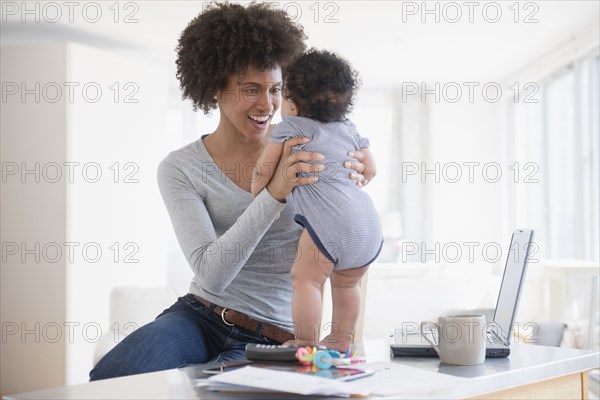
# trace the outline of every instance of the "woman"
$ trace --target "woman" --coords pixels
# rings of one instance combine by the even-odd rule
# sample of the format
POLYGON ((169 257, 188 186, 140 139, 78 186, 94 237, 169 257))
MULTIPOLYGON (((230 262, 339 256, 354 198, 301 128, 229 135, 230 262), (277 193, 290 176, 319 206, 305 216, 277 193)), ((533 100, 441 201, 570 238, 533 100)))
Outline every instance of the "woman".
MULTIPOLYGON (((174 368, 186 365, 243 358, 246 343, 278 344, 292 339, 290 270, 301 230, 293 220, 294 208, 285 200, 295 186, 315 183, 315 177, 297 177, 297 173, 321 171, 323 165, 305 162, 323 159, 319 153, 297 152, 291 155, 291 147, 306 142, 301 139, 288 140, 272 180, 255 199, 250 192, 252 171, 267 142, 271 120, 281 103, 282 68, 305 50, 305 36, 301 27, 290 20, 286 13, 264 4, 253 3, 245 7, 234 4, 214 4, 191 22, 181 35, 178 48, 177 71, 184 97, 192 100, 194 108, 206 112, 218 108, 221 121, 214 132, 170 154, 161 162, 158 172, 159 186, 181 247, 194 273, 189 293, 151 322, 129 335, 101 360, 90 373, 91 380, 95 380, 174 368)), ((362 164, 356 163, 350 168, 361 172, 362 164)), ((360 182, 363 176, 355 173, 353 178, 360 182)))

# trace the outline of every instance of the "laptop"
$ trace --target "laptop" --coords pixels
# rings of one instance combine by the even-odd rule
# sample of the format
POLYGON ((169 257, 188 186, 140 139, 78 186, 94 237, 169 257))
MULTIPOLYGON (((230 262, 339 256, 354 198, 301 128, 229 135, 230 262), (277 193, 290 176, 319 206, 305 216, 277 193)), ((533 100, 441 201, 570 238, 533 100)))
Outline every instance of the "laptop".
MULTIPOLYGON (((513 232, 506 261, 501 285, 495 310, 492 321, 488 321, 486 357, 491 358, 498 358, 507 357, 510 353, 510 344, 513 327, 517 312, 521 292, 524 284, 526 271, 533 240, 533 230, 520 229, 513 232)), ((433 348, 422 336, 420 332, 404 332, 397 328, 391 339, 390 348, 395 356, 412 356, 421 357, 426 356, 437 357, 437 354, 433 348)), ((432 331, 427 335, 435 336, 436 332, 432 331)), ((437 343, 437 337, 434 341, 437 343)))

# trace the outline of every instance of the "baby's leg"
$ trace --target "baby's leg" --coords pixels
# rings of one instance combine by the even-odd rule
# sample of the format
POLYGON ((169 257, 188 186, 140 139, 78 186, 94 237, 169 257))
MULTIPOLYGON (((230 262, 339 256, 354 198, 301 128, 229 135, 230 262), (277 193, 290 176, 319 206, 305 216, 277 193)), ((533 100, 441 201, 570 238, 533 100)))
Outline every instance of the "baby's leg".
POLYGON ((331 332, 321 343, 328 347, 342 352, 348 350, 352 341, 353 336, 360 309, 361 294, 359 284, 361 279, 367 270, 368 266, 364 267, 340 270, 335 270, 331 275, 332 300, 333 304, 332 328, 331 332))
POLYGON ((319 339, 322 305, 322 294, 323 286, 333 269, 333 265, 317 248, 306 229, 303 230, 299 241, 296 260, 292 267, 291 274, 293 291, 292 306, 292 315, 294 323, 297 344, 315 344, 319 339))

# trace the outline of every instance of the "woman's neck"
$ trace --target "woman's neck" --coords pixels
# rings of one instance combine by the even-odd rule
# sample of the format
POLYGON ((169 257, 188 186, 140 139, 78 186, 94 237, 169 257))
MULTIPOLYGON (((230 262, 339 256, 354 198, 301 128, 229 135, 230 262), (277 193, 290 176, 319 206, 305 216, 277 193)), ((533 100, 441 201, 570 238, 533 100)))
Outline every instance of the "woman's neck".
POLYGON ((256 154, 260 155, 264 149, 265 143, 259 140, 252 140, 247 138, 242 135, 231 135, 217 129, 205 139, 205 145, 210 148, 213 152, 221 158, 237 158, 241 157, 246 158, 252 154, 256 154))
POLYGON ((236 185, 245 191, 250 192, 251 186, 251 178, 253 166, 256 164, 266 145, 266 139, 262 140, 252 140, 241 134, 233 134, 218 129, 203 140, 206 149, 214 161, 224 174, 236 185))

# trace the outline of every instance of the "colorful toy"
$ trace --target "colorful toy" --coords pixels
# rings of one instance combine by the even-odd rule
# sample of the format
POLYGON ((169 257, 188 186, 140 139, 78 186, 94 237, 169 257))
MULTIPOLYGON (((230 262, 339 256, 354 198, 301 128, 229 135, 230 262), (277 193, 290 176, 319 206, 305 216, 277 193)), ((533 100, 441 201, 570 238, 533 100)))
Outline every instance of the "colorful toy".
POLYGON ((348 351, 343 356, 340 352, 333 350, 319 350, 315 347, 305 346, 307 347, 300 347, 296 352, 296 357, 299 362, 306 367, 312 367, 312 369, 319 369, 324 370, 340 365, 349 365, 362 362, 366 362, 364 358, 355 357, 355 353, 348 351))

